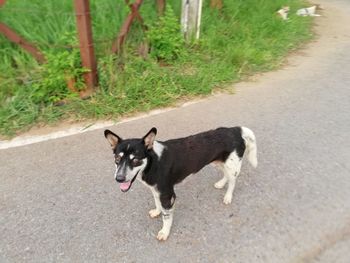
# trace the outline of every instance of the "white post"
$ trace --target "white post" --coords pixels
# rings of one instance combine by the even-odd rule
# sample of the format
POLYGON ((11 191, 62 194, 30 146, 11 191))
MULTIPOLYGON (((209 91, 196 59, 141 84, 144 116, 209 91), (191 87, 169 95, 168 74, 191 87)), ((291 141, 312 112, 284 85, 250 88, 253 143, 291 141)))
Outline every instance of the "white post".
POLYGON ((198 0, 198 8, 197 17, 196 32, 196 38, 198 41, 200 34, 200 28, 201 22, 202 6, 202 2, 203 2, 202 0, 198 0))
POLYGON ((189 41, 193 39, 193 38, 198 39, 199 39, 200 30, 201 16, 202 4, 202 0, 182 0, 182 14, 181 19, 182 31, 184 35, 186 40, 189 41))

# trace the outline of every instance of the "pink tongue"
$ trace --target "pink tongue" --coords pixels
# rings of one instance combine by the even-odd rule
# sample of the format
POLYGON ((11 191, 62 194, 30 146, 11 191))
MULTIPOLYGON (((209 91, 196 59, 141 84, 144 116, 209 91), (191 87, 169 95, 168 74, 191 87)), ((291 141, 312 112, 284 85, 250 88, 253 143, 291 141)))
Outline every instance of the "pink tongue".
POLYGON ((120 183, 120 189, 125 191, 128 190, 131 184, 131 181, 127 181, 129 182, 120 183))

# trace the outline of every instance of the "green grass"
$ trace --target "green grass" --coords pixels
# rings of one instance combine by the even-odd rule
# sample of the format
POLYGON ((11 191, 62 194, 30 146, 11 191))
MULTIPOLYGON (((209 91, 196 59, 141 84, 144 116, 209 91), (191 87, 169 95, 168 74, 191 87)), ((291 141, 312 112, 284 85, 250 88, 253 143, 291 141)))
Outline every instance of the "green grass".
MULTIPOLYGON (((22 132, 39 123, 52 123, 69 118, 77 120, 92 119, 117 119, 126 114, 142 111, 171 104, 182 98, 210 94, 214 88, 223 88, 229 84, 253 73, 275 69, 283 63, 283 57, 302 43, 311 38, 311 19, 294 15, 296 9, 306 5, 302 0, 236 0, 224 1, 225 7, 221 13, 210 9, 208 1, 204 1, 201 37, 200 41, 185 48, 176 60, 159 63, 156 58, 150 56, 146 59, 139 57, 136 51, 140 43, 147 37, 136 23, 132 28, 132 32, 128 38, 126 48, 122 55, 116 57, 109 54, 111 43, 128 11, 123 1, 105 0, 91 0, 91 8, 93 20, 93 30, 99 67, 100 87, 90 100, 81 100, 72 94, 64 87, 60 87, 69 102, 63 106, 54 106, 54 100, 38 101, 38 88, 46 90, 42 83, 46 83, 43 67, 39 66, 32 57, 0 35, 0 134, 5 137, 10 137, 22 132), (289 21, 283 21, 274 14, 283 4, 291 7, 290 17, 289 21)), ((37 43, 43 52, 66 52, 67 39, 61 36, 75 31, 75 19, 71 1, 8 0, 5 6, 0 11, 0 20, 13 28, 28 40, 37 43)), ((140 12, 147 25, 153 25, 157 17, 153 0, 145 0, 140 12)), ((178 18, 180 17, 180 0, 168 0, 178 18)))

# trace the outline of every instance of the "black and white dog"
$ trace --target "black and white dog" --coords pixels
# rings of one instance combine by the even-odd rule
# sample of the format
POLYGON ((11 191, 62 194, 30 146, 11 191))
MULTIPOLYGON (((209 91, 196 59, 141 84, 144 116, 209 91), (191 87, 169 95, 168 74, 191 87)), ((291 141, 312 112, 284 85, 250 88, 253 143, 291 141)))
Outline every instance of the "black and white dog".
POLYGON ((254 134, 250 129, 243 127, 234 127, 232 128, 219 128, 183 138, 170 140, 162 142, 155 140, 157 130, 153 127, 143 138, 133 139, 123 139, 109 130, 104 130, 104 135, 111 145, 114 153, 116 169, 115 176, 116 181, 120 184, 121 191, 126 192, 130 189, 136 178, 140 179, 144 183, 150 188, 154 197, 156 208, 149 211, 150 217, 154 218, 158 216, 162 213, 163 225, 157 236, 157 240, 166 240, 169 235, 173 219, 174 205, 176 196, 174 190, 174 185, 180 182, 191 174, 195 173, 208 164, 213 163, 217 164, 223 172, 224 177, 213 185, 219 189, 223 188, 227 182, 228 184, 227 190, 223 200, 224 204, 231 204, 233 192, 235 185, 236 179, 240 172, 243 155, 246 152, 247 157, 252 166, 257 167, 257 151, 256 140, 254 134))

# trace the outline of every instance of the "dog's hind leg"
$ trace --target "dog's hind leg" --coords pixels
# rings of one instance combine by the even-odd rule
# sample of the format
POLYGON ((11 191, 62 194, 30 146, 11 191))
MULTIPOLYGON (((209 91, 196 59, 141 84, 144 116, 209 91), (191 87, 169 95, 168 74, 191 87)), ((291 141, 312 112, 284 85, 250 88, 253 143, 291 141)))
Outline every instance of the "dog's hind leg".
POLYGON ((232 152, 228 158, 225 162, 224 167, 226 171, 225 174, 228 180, 228 187, 223 200, 224 204, 230 204, 232 201, 233 192, 235 187, 236 181, 237 178, 240 172, 242 162, 242 158, 239 157, 236 152, 232 152))
POLYGON ((163 240, 163 241, 167 240, 168 236, 169 236, 172 225, 173 220, 174 206, 175 198, 175 194, 171 195, 161 195, 160 200, 161 200, 162 208, 162 216, 163 224, 162 229, 158 232, 157 239, 161 241, 163 240))
POLYGON ((218 166, 220 170, 221 170, 223 174, 223 178, 214 184, 214 187, 218 189, 222 189, 226 184, 228 180, 228 177, 226 173, 226 168, 225 170, 224 164, 220 163, 221 164, 217 164, 217 168, 218 166))
POLYGON ((162 210, 160 198, 160 194, 159 193, 155 188, 156 187, 150 187, 152 193, 154 198, 156 208, 149 211, 149 214, 151 218, 155 218, 159 216, 162 210))

